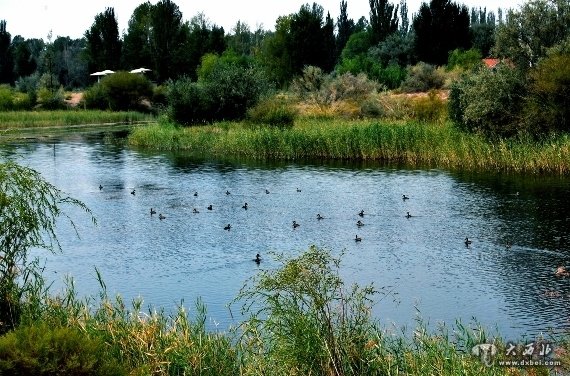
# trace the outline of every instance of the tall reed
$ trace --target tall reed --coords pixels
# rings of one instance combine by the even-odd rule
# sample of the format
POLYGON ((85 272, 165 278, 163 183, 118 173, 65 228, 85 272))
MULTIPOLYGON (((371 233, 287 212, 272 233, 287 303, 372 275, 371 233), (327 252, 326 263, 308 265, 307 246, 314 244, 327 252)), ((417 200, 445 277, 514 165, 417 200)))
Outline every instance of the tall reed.
POLYGON ((384 122, 372 120, 328 120, 304 118, 296 121, 294 127, 285 129, 263 126, 252 126, 245 123, 221 123, 205 126, 181 128, 166 124, 157 124, 136 129, 128 139, 131 146, 159 150, 184 150, 201 155, 218 156, 236 156, 257 159, 279 159, 292 160, 308 158, 320 158, 354 160, 375 160, 399 163, 414 167, 433 167, 453 169, 502 171, 531 173, 570 174, 570 138, 565 135, 538 142, 525 138, 490 141, 478 135, 465 133, 447 124, 432 124, 416 122, 384 122))
POLYGON ((0 112, 0 130, 6 130, 10 129, 17 130, 36 127, 51 127, 77 125, 101 125, 107 123, 129 123, 155 120, 152 115, 139 112, 130 111, 126 112, 116 112, 96 110, 82 110, 71 109, 67 110, 47 111, 20 111, 0 112))

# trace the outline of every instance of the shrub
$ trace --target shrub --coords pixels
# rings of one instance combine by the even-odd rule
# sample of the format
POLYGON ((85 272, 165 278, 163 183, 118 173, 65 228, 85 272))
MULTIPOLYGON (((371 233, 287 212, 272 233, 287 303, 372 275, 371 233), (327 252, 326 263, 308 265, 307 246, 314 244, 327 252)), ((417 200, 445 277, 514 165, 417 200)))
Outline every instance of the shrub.
POLYGON ((0 85, 0 111, 9 111, 13 109, 13 94, 12 90, 9 85, 0 85))
POLYGON ((27 93, 15 92, 13 98, 13 110, 31 110, 34 106, 36 102, 36 92, 27 93))
POLYGON ((44 109, 49 110, 61 109, 66 107, 65 102, 65 96, 63 88, 61 87, 56 90, 53 90, 46 87, 41 87, 37 92, 37 101, 40 106, 44 109))
POLYGON ((470 131, 483 133, 489 136, 510 137, 524 130, 524 125, 520 119, 523 102, 526 90, 526 83, 521 73, 505 64, 499 64, 494 70, 483 68, 476 73, 465 77, 453 84, 450 91, 449 106, 450 117, 456 125, 470 131))
POLYGON ((410 93, 415 92, 426 92, 432 89, 441 89, 444 83, 444 78, 442 74, 436 70, 436 68, 432 65, 421 62, 416 65, 408 67, 408 73, 406 78, 402 83, 400 89, 404 92, 410 93))
POLYGON ((528 99, 525 104, 525 117, 529 122, 529 128, 533 129, 541 133, 556 132, 566 132, 570 131, 570 54, 566 53, 556 54, 545 57, 530 73, 529 94, 528 99))
POLYGON ((211 74, 195 83, 188 76, 169 83, 167 95, 168 101, 168 107, 167 111, 170 118, 178 123, 186 125, 203 123, 218 120, 230 120, 241 119, 246 116, 247 109, 255 105, 261 97, 273 89, 262 70, 254 66, 222 62, 211 68, 211 74))
POLYGON ((108 98, 109 106, 111 110, 117 111, 140 110, 144 110, 144 106, 140 103, 144 99, 151 99, 153 91, 151 83, 144 75, 138 74, 134 74, 127 72, 117 72, 104 77, 101 81, 101 85, 105 88, 105 92, 108 98))
POLYGON ((86 108, 91 109, 95 109, 106 110, 110 109, 109 102, 105 87, 99 82, 95 84, 86 90, 85 89, 84 94, 82 100, 86 108))
POLYGON ((476 49, 472 49, 465 51, 460 49, 456 49, 450 52, 448 59, 447 70, 450 71, 456 68, 469 71, 477 67, 481 66, 481 62, 482 58, 481 53, 476 49))
POLYGON ((430 90, 427 96, 413 99, 411 102, 412 117, 417 120, 422 122, 439 123, 443 123, 447 118, 447 105, 445 101, 440 98, 435 90, 430 90))
POLYGON ((114 358, 110 357, 103 342, 89 337, 84 333, 78 330, 64 327, 52 327, 45 324, 37 324, 30 326, 20 327, 0 338, 0 374, 21 375, 127 375, 125 371, 114 358))
POLYGON ((168 105, 167 112, 169 118, 178 123, 184 125, 188 125, 202 123, 213 120, 212 111, 213 106, 207 93, 201 84, 194 82, 188 77, 184 77, 168 83, 167 98, 168 105))
POLYGON ((362 288, 355 284, 350 288, 346 288, 339 274, 339 259, 334 258, 329 251, 312 246, 309 250, 298 257, 290 260, 280 259, 281 267, 276 270, 263 270, 255 277, 251 285, 245 287, 236 300, 244 303, 244 313, 248 313, 252 316, 243 323, 244 341, 255 353, 266 350, 268 344, 274 344, 263 361, 278 374, 277 370, 295 370, 295 374, 318 375, 371 374, 375 366, 370 360, 371 341, 377 340, 374 321, 370 316, 371 299, 377 292, 370 285, 362 288))
POLYGON ((247 115, 247 119, 253 123, 262 124, 266 124, 283 128, 293 126, 297 113, 290 101, 285 98, 279 96, 275 96, 260 101, 253 107, 248 110, 247 115))

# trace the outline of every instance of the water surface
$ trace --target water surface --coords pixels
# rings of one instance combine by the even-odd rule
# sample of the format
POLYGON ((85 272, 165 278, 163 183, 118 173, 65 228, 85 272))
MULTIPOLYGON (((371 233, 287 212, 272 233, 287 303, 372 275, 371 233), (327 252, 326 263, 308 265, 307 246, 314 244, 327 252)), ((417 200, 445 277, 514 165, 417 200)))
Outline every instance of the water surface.
POLYGON ((557 278, 553 273, 559 265, 570 266, 570 251, 568 245, 570 180, 562 178, 528 177, 452 172, 432 169, 414 170, 377 164, 310 161, 299 163, 269 163, 196 159, 182 154, 149 153, 128 149, 108 136, 90 134, 3 146, 0 154, 40 171, 49 182, 88 205, 98 221, 94 227, 84 213, 73 208, 67 210, 78 226, 80 239, 63 220, 57 232, 64 252, 54 255, 38 252, 45 260, 47 277, 54 280, 54 289, 62 288, 64 275, 72 275, 80 295, 97 295, 100 290, 95 277, 95 267, 101 272, 110 294, 120 293, 127 301, 140 295, 149 304, 171 310, 182 302, 189 307, 200 296, 206 304, 211 326, 224 329, 240 320, 235 311, 232 320, 227 307, 247 279, 261 268, 275 268, 270 252, 296 256, 313 244, 331 249, 335 255, 344 251, 342 273, 347 282, 371 283, 392 293, 375 304, 374 315, 388 327, 414 326, 419 315, 433 327, 439 323, 470 322, 473 318, 491 330, 496 327, 504 338, 517 339, 570 328, 570 278, 557 278), (163 221, 149 213, 151 207, 167 217, 163 221), (265 259, 258 267, 252 260, 257 252, 265 259), (464 243, 466 236, 474 242, 467 248, 464 243), (355 225, 359 219, 366 225, 360 228, 355 225), (362 237, 362 242, 354 242, 355 235, 362 237), (317 212, 326 218, 318 222, 317 212), (301 224, 295 230, 291 221, 301 224), (223 230, 229 222, 231 231, 223 230))

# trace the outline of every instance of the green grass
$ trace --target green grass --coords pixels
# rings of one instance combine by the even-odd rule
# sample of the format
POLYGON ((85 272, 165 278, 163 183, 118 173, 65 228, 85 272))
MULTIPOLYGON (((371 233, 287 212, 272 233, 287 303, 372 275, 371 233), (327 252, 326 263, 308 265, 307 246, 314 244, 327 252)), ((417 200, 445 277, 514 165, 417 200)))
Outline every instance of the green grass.
POLYGON ((388 122, 373 120, 340 120, 303 118, 295 122, 295 127, 284 129, 261 126, 256 127, 243 123, 218 123, 213 125, 181 128, 166 124, 156 124, 135 129, 128 140, 131 146, 148 149, 178 151, 183 150, 202 155, 223 157, 232 156, 256 159, 273 159, 294 160, 316 158, 354 160, 375 160, 403 164, 413 167, 434 167, 451 169, 554 174, 564 175, 570 173, 570 138, 566 135, 539 142, 523 138, 490 142, 482 136, 462 132, 448 124, 433 124, 414 122, 388 122))
MULTIPOLYGON (((143 313, 142 300, 135 300, 129 306, 120 297, 110 298, 107 294, 101 276, 97 273, 102 290, 99 298, 78 299, 71 283, 62 295, 50 296, 44 288, 36 288, 24 299, 21 323, 14 336, 10 333, 0 338, 0 374, 22 360, 40 370, 45 363, 58 370, 58 362, 66 362, 67 369, 75 367, 68 359, 92 359, 95 352, 108 368, 119 364, 131 375, 372 375, 547 375, 547 369, 538 367, 522 369, 494 366, 488 367, 469 351, 476 344, 492 342, 499 348, 498 359, 504 356, 504 344, 500 338, 491 338, 477 325, 470 327, 457 323, 453 329, 442 327, 430 333, 420 321, 412 336, 383 329, 370 315, 371 301, 384 293, 371 287, 345 286, 339 275, 341 258, 336 258, 327 250, 312 247, 294 259, 277 258, 280 264, 275 270, 264 270, 247 283, 232 305, 243 305, 244 322, 229 332, 208 331, 205 327, 207 308, 198 300, 193 320, 182 305, 172 316, 154 308, 143 313), (26 346, 18 345, 18 336, 24 338, 33 332, 37 340, 28 341, 26 346), (66 351, 54 351, 42 345, 48 343, 50 347, 61 347, 66 351), (86 340, 82 343, 75 340, 82 337, 86 340)), ((561 356, 561 360, 568 366, 568 357, 561 356)))
POLYGON ((0 112, 0 131, 19 131, 31 128, 54 127, 81 125, 101 125, 109 123, 129 123, 155 120, 152 115, 136 112, 117 112, 94 110, 72 110, 44 111, 20 111, 0 112))

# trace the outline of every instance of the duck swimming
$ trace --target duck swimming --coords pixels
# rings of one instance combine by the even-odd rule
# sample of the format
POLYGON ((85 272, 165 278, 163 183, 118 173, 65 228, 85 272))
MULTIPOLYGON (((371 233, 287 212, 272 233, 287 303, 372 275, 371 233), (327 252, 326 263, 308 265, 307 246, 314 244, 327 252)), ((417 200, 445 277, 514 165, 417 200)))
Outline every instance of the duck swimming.
POLYGON ((299 224, 295 221, 293 221, 293 228, 296 228, 300 226, 300 224, 299 224))
POLYGON ((225 230, 230 230, 231 229, 231 225, 229 224, 225 226, 224 229, 225 230))
POLYGON ((316 220, 321 220, 325 218, 319 214, 321 213, 318 213, 316 217, 318 219, 316 220))
POLYGON ((152 208, 150 208, 150 215, 156 214, 156 211, 152 208))
POLYGON ((247 210, 248 209, 248 205, 247 202, 243 204, 245 205, 242 206, 243 209, 247 210))
POLYGON ((469 247, 470 244, 472 244, 472 241, 467 238, 469 237, 466 237, 464 242, 467 248, 468 247, 469 247))
POLYGON ((364 210, 362 210, 357 214, 361 217, 365 216, 364 215, 364 210))
POLYGON ((196 214, 200 212, 195 208, 193 208, 193 213, 196 214))
POLYGON ((194 192, 194 197, 197 197, 198 195, 198 193, 196 192, 194 192))
POLYGON ((161 220, 166 219, 166 218, 161 212, 159 215, 159 219, 161 220))
POLYGON ((260 254, 258 253, 257 253, 255 258, 254 261, 258 264, 260 264, 261 260, 260 254))
POLYGON ((226 192, 226 195, 230 195, 230 193, 228 189, 226 192))
POLYGON ((210 204, 207 208, 207 210, 213 210, 213 206, 210 204))
POLYGON ((355 241, 358 242, 359 242, 363 239, 357 235, 355 237, 355 241))
POLYGON ((136 191, 135 193, 135 189, 134 188, 131 192, 132 195, 135 195, 136 191))
POLYGON ((408 200, 410 198, 404 194, 402 196, 403 201, 404 200, 408 200))
POLYGON ((271 192, 267 189, 265 189, 265 193, 268 194, 271 192))
POLYGON ((407 218, 411 218, 412 216, 408 211, 405 217, 407 218))
POLYGON ((358 220, 356 224, 357 224, 358 227, 364 226, 364 223, 359 220, 358 220))
POLYGON ((103 187, 100 183, 99 188, 100 191, 101 189, 102 191, 103 187))

